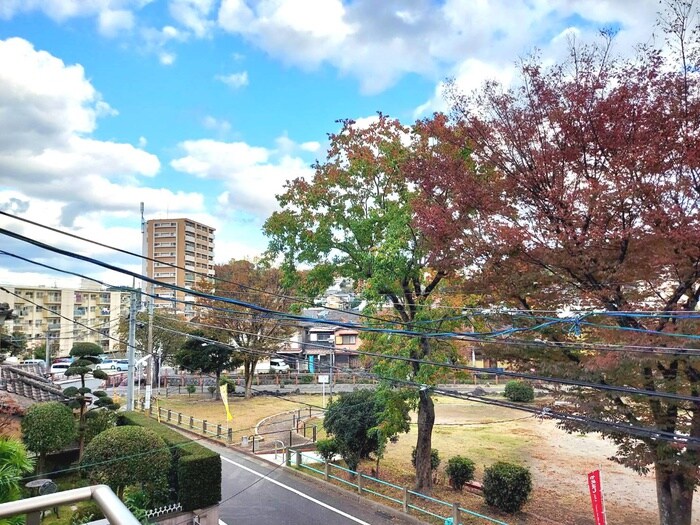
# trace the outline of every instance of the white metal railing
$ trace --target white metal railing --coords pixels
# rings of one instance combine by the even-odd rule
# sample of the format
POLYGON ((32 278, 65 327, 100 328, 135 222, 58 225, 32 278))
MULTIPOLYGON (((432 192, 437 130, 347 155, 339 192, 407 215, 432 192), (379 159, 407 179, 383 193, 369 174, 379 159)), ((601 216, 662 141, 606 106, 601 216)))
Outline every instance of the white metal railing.
POLYGON ((0 504, 0 519, 24 514, 35 515, 44 510, 63 505, 91 499, 95 501, 111 525, 140 525, 140 523, 122 502, 107 485, 93 485, 93 486, 78 488, 54 493, 0 504))

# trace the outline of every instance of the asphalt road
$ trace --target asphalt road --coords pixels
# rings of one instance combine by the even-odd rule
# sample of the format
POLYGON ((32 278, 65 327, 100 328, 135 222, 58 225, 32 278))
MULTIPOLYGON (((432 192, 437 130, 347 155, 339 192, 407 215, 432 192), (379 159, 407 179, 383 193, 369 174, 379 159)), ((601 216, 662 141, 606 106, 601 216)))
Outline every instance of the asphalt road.
POLYGON ((266 523, 284 525, 360 525, 364 524, 381 525, 416 525, 417 520, 391 514, 384 508, 360 499, 351 492, 336 489, 321 482, 312 481, 286 471, 284 467, 228 449, 208 443, 204 445, 218 451, 222 458, 222 501, 220 505, 220 520, 227 525, 241 525, 266 523))

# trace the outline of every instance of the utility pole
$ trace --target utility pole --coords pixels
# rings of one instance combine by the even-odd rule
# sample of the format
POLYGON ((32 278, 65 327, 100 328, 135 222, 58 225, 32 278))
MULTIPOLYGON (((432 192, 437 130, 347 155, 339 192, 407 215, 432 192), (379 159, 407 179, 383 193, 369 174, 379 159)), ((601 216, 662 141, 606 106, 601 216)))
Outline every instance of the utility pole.
POLYGON ((134 411, 134 387, 135 373, 134 375, 135 359, 136 329, 136 318, 140 292, 132 287, 131 292, 129 316, 128 351, 127 391, 127 411, 134 411))
POLYGON ((147 382, 145 396, 146 403, 145 404, 145 408, 150 408, 150 400, 152 393, 153 382, 155 375, 155 365, 153 357, 153 330, 154 310, 153 297, 148 297, 148 324, 147 347, 147 353, 152 358, 147 361, 147 382))
MULTIPOLYGON (((149 408, 154 376, 153 341, 154 294, 154 287, 152 283, 145 285, 142 280, 141 285, 142 290, 146 294, 148 303, 148 321, 147 344, 147 354, 151 356, 147 363, 147 382, 145 396, 146 401, 145 408, 149 408), (146 292, 150 290, 150 295, 146 292)), ((154 273, 148 271, 148 265, 153 263, 147 260, 148 255, 148 233, 147 224, 144 215, 144 202, 140 203, 141 220, 142 242, 142 275, 149 275, 153 277, 154 273)))
POLYGON ((50 370, 50 366, 51 362, 50 357, 49 334, 49 333, 48 329, 45 333, 45 360, 46 372, 47 374, 50 370))

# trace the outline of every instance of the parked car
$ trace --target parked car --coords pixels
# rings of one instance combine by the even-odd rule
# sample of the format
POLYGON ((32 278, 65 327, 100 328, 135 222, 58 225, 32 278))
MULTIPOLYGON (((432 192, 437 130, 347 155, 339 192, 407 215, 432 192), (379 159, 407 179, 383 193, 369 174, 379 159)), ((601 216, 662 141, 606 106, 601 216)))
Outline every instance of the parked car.
POLYGON ((44 362, 44 360, 40 359, 25 359, 21 361, 21 364, 43 364, 44 362))
POLYGON ((52 375, 56 375, 60 374, 61 375, 65 374, 65 371, 70 367, 70 363, 68 362, 57 362, 59 363, 54 362, 51 366, 49 373, 52 375))
POLYGON ((104 359, 102 362, 95 365, 95 370, 105 370, 128 371, 128 359, 104 359))
POLYGON ((290 371, 290 366, 281 358, 270 358, 270 373, 286 373, 290 371))

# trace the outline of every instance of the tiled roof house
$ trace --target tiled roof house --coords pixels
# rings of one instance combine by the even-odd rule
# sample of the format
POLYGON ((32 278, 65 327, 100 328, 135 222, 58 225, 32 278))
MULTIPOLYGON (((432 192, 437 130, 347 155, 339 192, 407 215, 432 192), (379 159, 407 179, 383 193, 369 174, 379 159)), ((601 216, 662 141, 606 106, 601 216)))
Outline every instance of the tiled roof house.
POLYGON ((51 401, 66 401, 61 388, 55 385, 43 375, 43 366, 36 364, 4 364, 0 366, 0 392, 6 392, 11 395, 16 402, 25 408, 36 402, 51 401))

